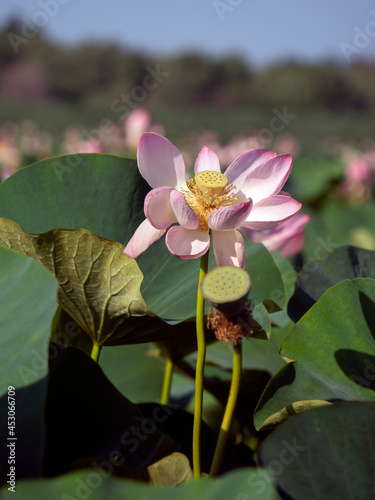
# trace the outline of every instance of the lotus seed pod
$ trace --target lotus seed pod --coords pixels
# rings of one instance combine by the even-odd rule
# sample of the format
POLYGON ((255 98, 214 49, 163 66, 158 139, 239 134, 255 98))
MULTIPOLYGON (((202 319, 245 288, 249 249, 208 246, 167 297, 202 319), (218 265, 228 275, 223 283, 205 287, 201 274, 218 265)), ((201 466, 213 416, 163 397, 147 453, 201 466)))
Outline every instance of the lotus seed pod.
POLYGON ((244 269, 233 266, 220 266, 212 269, 203 277, 200 285, 202 296, 223 314, 230 317, 239 315, 246 307, 247 298, 251 285, 251 281, 249 273, 244 269))
POLYGON ((210 196, 219 195, 224 189, 228 183, 227 177, 219 172, 213 171, 201 171, 196 174, 194 178, 197 185, 199 189, 202 194, 209 194, 210 196))

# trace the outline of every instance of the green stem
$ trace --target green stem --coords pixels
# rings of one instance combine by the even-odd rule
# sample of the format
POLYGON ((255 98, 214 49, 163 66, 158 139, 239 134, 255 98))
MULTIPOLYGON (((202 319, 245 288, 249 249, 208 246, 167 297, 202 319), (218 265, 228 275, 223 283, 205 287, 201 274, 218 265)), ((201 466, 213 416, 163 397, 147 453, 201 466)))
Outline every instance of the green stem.
POLYGON ((200 284, 202 279, 206 273, 208 268, 208 252, 202 256, 200 262, 200 270, 197 297, 196 323, 197 343, 197 357, 195 379, 195 394, 194 415, 193 438, 193 468, 194 478, 197 479, 201 477, 201 459, 200 455, 201 441, 201 427, 202 415, 203 393, 203 386, 204 368, 206 352, 204 313, 204 299, 202 296, 200 289, 200 284))
POLYGON ((230 428, 237 400, 239 390, 242 367, 242 344, 240 343, 233 346, 233 365, 231 385, 226 407, 223 418, 216 448, 210 472, 210 476, 216 476, 218 475, 224 454, 228 438, 230 428))
POLYGON ((99 355, 100 355, 101 347, 98 343, 97 345, 94 341, 92 350, 91 355, 91 357, 94 361, 98 363, 99 355))
POLYGON ((164 378, 161 396, 161 404, 168 404, 169 400, 170 393, 174 368, 174 362, 169 358, 167 358, 166 361, 165 369, 164 378))

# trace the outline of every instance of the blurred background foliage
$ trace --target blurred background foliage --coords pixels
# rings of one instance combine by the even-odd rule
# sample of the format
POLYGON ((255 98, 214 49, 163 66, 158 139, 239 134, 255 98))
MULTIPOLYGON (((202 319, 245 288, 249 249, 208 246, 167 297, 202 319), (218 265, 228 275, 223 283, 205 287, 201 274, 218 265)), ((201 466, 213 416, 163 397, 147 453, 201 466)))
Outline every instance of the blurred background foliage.
POLYGON ((357 141, 372 134, 375 111, 375 65, 368 60, 342 65, 327 60, 312 64, 301 61, 286 61, 261 69, 254 68, 236 55, 214 58, 197 53, 188 53, 172 58, 159 58, 109 43, 92 42, 74 46, 59 46, 49 41, 40 31, 29 42, 21 44, 17 54, 9 40, 9 32, 22 36, 20 22, 13 18, 0 31, 0 121, 29 119, 58 133, 73 123, 93 128, 103 117, 118 120, 126 108, 114 105, 143 83, 148 66, 168 74, 161 83, 147 93, 147 98, 138 102, 133 99, 133 107, 141 102, 152 112, 155 119, 164 123, 169 138, 176 140, 187 131, 198 128, 214 130, 223 143, 249 126, 257 128, 267 127, 274 108, 281 110, 286 106, 288 112, 300 117, 288 124, 288 131, 305 144, 334 135, 342 139, 357 141))

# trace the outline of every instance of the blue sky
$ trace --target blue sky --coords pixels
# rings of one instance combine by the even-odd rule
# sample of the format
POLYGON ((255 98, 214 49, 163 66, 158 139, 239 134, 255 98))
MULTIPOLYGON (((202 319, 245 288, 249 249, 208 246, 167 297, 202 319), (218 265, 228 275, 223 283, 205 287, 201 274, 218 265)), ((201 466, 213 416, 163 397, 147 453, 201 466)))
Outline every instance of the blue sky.
POLYGON ((194 49, 215 56, 231 53, 240 54, 256 66, 264 66, 279 60, 291 58, 312 61, 323 58, 332 58, 346 64, 342 48, 343 43, 355 46, 360 56, 375 56, 375 3, 370 0, 165 0, 0 0, 0 22, 2 26, 11 14, 16 14, 28 21, 48 19, 44 31, 55 40, 70 44, 88 40, 112 40, 131 48, 145 50, 155 55, 167 55, 194 49), (366 39, 359 40, 360 48, 355 45, 355 38, 358 31, 367 29, 369 34, 366 39), (43 14, 43 8, 55 14, 43 14))

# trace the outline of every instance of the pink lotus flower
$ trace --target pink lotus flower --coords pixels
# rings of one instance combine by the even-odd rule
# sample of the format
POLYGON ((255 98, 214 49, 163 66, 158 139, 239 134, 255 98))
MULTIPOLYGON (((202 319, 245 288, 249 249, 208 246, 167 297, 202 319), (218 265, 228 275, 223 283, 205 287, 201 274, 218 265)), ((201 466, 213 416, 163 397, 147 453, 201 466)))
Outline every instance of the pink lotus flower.
POLYGON ((170 141, 154 133, 144 133, 140 139, 137 152, 139 172, 153 189, 147 194, 144 204, 146 219, 137 229, 123 252, 134 259, 167 232, 165 241, 168 249, 172 254, 181 259, 191 259, 200 257, 208 251, 212 235, 214 255, 217 265, 235 265, 243 268, 245 264, 245 249, 243 237, 240 232, 244 229, 262 230, 272 228, 293 215, 301 208, 301 204, 289 196, 279 193, 289 175, 292 165, 292 158, 288 155, 277 155, 272 152, 260 149, 246 152, 234 160, 225 171, 225 175, 221 174, 218 157, 212 150, 204 146, 197 157, 194 170, 196 176, 186 182, 184 161, 180 152, 170 141))
POLYGON ((258 231, 243 229, 244 234, 253 241, 263 243, 270 252, 277 250, 286 258, 292 257, 301 251, 305 242, 304 228, 310 220, 310 216, 306 214, 298 214, 288 219, 272 230, 258 231))

